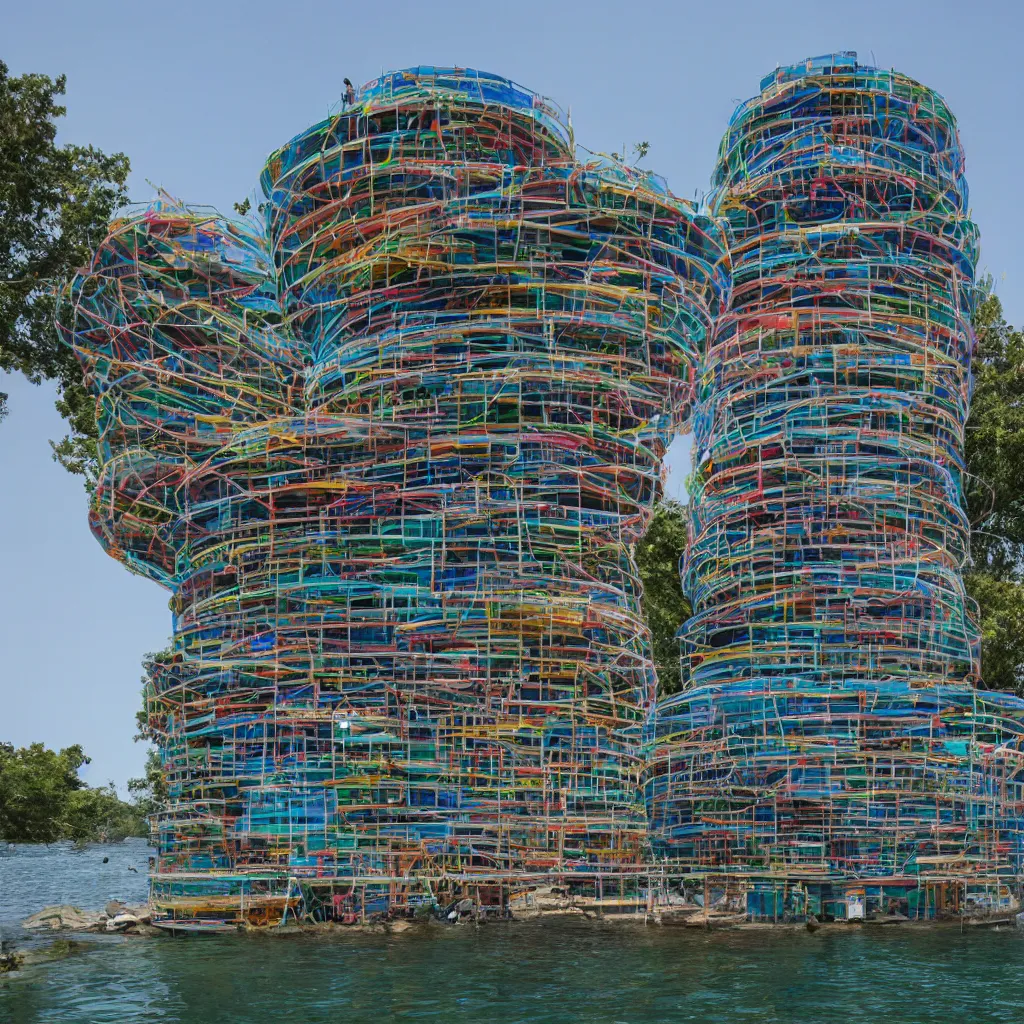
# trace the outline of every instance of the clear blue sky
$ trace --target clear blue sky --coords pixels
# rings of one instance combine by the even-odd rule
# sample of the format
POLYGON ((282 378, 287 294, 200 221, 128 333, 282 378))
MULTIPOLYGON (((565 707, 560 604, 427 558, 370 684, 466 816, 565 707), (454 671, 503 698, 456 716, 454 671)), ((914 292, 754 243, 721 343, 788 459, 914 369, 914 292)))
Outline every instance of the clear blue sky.
MULTIPOLYGON (((175 0, 171 3, 39 0, 5 7, 0 55, 15 75, 29 70, 69 76, 64 139, 126 152, 132 160, 132 198, 150 199, 151 182, 186 200, 228 208, 252 190, 266 154, 324 114, 339 97, 343 76, 360 84, 385 70, 418 64, 464 64, 509 76, 571 108, 577 139, 590 149, 608 151, 646 139, 652 147, 647 161, 682 196, 706 189, 719 139, 737 101, 756 93, 759 79, 778 64, 840 49, 858 50, 862 61, 898 68, 943 93, 958 117, 967 154, 974 213, 983 235, 982 269, 992 273, 1011 320, 1024 321, 1024 206, 1014 199, 1022 166, 1024 73, 1020 52, 1024 16, 1017 0, 826 2, 624 2, 552 0, 513 3, 356 0, 282 3, 175 0)), ((64 433, 49 391, 9 379, 11 413, 0 434, 0 739, 58 745, 81 741, 91 755, 90 782, 123 781, 140 770, 145 751, 132 738, 142 655, 165 645, 169 623, 166 593, 107 558, 88 533, 82 486, 52 462, 47 441, 64 433)), ((680 494, 687 446, 679 444, 668 492, 680 494)))

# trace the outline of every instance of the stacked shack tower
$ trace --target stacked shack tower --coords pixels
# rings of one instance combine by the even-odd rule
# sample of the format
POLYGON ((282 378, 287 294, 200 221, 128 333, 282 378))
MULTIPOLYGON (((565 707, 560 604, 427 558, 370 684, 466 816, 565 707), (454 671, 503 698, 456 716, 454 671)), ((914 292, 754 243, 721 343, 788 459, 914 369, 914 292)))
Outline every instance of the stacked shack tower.
POLYGON ((1024 700, 979 690, 979 639, 963 581, 970 532, 963 505, 963 444, 970 392, 976 244, 955 122, 940 97, 907 78, 840 54, 777 70, 733 117, 715 169, 712 220, 670 194, 656 178, 608 160, 580 160, 558 109, 505 79, 464 69, 412 68, 371 82, 350 106, 298 136, 268 159, 252 224, 164 200, 120 220, 68 293, 59 318, 96 395, 100 465, 91 525, 111 555, 170 590, 174 642, 152 665, 146 705, 171 795, 159 819, 154 901, 176 928, 276 922, 290 914, 347 919, 465 897, 503 909, 511 891, 541 881, 643 907, 676 882, 705 887, 704 912, 721 905, 759 918, 897 910, 913 918, 964 909, 966 899, 1004 906, 1024 865, 1024 700), (663 452, 692 408, 695 462, 683 583, 694 613, 680 633, 687 689, 658 704, 633 550, 660 495, 663 452))
POLYGON ((1022 866, 1019 723, 1019 701, 977 691, 980 643, 963 585, 970 533, 962 499, 964 434, 970 397, 976 230, 968 215, 964 162, 953 117, 940 97, 901 74, 859 66, 851 53, 778 69, 734 115, 718 156, 712 206, 731 234, 734 292, 703 363, 695 409, 691 529, 682 578, 694 612, 680 634, 689 690, 661 705, 647 792, 654 846, 683 872, 704 878, 757 917, 811 909, 843 915, 867 904, 923 917, 963 898, 965 880, 997 900, 1022 866))
POLYGON ((360 914, 458 894, 500 901, 511 882, 571 874, 582 883, 632 887, 643 862, 642 733, 653 709, 655 682, 632 551, 659 496, 663 451, 689 409, 694 371, 727 282, 717 228, 652 178, 609 161, 578 162, 567 129, 551 104, 503 79, 467 70, 416 68, 371 82, 354 105, 303 133, 270 158, 263 174, 260 230, 164 202, 119 222, 72 290, 61 319, 97 394, 102 469, 93 509, 94 530, 111 553, 172 591, 174 646, 154 663, 147 710, 170 786, 170 807, 160 818, 156 904, 194 925, 279 919, 286 904, 320 916, 360 914))

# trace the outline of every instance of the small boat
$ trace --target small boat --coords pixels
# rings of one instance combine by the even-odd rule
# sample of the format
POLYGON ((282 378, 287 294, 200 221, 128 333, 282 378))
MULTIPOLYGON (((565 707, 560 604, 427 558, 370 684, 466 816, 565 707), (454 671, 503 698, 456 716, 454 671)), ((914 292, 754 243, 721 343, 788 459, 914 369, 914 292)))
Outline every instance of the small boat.
POLYGON ((239 924, 214 920, 192 919, 153 919, 152 925, 172 933, 233 934, 238 932, 239 924))

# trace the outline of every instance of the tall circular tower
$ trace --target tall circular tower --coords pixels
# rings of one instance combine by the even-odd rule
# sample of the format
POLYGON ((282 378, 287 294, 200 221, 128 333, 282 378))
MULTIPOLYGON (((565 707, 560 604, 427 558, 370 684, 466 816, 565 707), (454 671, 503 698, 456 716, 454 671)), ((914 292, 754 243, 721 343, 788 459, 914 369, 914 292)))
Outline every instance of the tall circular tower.
POLYGON ((171 784, 172 807, 161 819, 156 895, 176 916, 214 917, 304 893, 318 914, 351 913, 401 904, 433 887, 484 886, 570 870, 582 880, 637 871, 645 822, 638 794, 643 730, 654 704, 654 676, 632 551, 660 492, 661 456, 689 407, 695 369, 727 282, 719 229, 648 175, 607 160, 579 161, 556 108, 505 79, 464 69, 412 68, 370 83, 350 106, 298 136, 269 159, 262 177, 264 230, 252 233, 194 211, 157 209, 118 224, 76 287, 63 321, 98 393, 104 464, 93 518, 111 552, 172 588, 174 648, 155 665, 148 708, 171 784))
POLYGON ((1014 859, 1002 842, 999 788, 970 765, 972 744, 1002 742, 997 716, 978 715, 979 637, 962 581, 970 534, 962 500, 963 442, 970 395, 976 230, 968 216, 964 161, 954 120, 942 98, 902 74, 861 66, 853 54, 838 54, 779 69, 762 81, 761 94, 738 108, 723 139, 713 181, 712 211, 728 226, 734 291, 702 365, 695 405, 691 528, 682 581, 694 609, 680 636, 689 690, 660 708, 658 747, 646 789, 658 849, 690 868, 774 879, 925 875, 929 862, 948 870, 948 857, 979 856, 991 873, 1011 872, 1014 859))

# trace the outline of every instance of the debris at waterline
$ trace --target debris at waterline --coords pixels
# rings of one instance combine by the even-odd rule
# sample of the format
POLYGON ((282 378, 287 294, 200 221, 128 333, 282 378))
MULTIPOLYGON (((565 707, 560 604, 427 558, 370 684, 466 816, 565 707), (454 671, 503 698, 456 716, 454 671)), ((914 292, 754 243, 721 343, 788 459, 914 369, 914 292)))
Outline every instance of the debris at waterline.
POLYGON ((500 914, 489 913, 489 908, 467 898, 445 905, 424 906, 411 916, 379 914, 361 918, 320 921, 300 912, 268 925, 242 925, 232 922, 198 928, 187 922, 155 919, 149 906, 129 906, 118 901, 109 901, 104 911, 92 911, 69 905, 49 906, 23 920, 22 927, 33 932, 57 931, 84 934, 118 934, 129 938, 199 933, 324 934, 339 932, 391 934, 417 929, 486 924, 490 922, 524 925, 562 919, 583 919, 597 925, 628 925, 713 930, 763 928, 799 929, 814 933, 823 930, 858 930, 864 926, 890 925, 995 927, 1014 923, 1013 914, 980 911, 964 915, 950 915, 943 919, 910 919, 901 914, 874 915, 868 918, 806 919, 785 915, 777 921, 756 921, 726 901, 705 904, 698 899, 678 895, 652 907, 619 899, 604 899, 572 894, 559 886, 543 886, 517 895, 500 914))
POLYGON ((89 911, 67 904, 47 907, 23 920, 22 925, 28 931, 65 931, 85 933, 138 931, 141 927, 148 927, 152 919, 152 911, 145 905, 131 907, 116 901, 110 901, 104 911, 89 911))
POLYGON ((25 955, 9 947, 9 943, 5 942, 0 946, 0 975, 6 974, 19 970, 25 961, 25 955))

